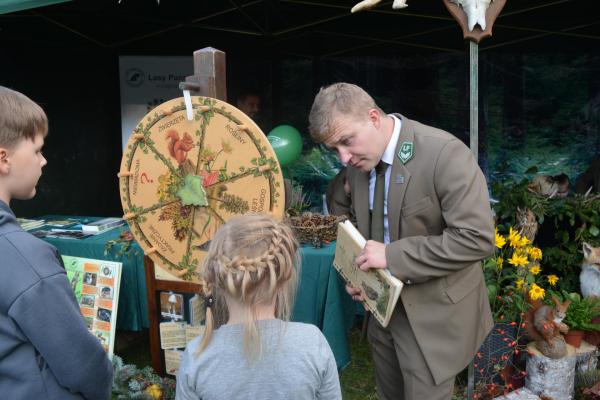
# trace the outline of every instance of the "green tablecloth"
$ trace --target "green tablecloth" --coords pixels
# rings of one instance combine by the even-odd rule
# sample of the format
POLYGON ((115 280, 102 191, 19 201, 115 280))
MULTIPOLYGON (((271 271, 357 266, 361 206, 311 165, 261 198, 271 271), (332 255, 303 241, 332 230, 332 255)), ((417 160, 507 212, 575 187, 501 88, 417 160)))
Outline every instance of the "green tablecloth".
MULTIPOLYGON (((119 254, 123 249, 123 245, 115 244, 105 256, 105 244, 110 240, 118 239, 121 232, 128 229, 126 225, 82 240, 75 239, 42 238, 55 246, 62 255, 113 261, 119 262, 123 264, 117 314, 117 329, 124 330, 139 331, 149 326, 143 251, 135 241, 131 243, 129 250, 123 254, 119 254)), ((47 220, 60 220, 68 218, 83 220, 95 220, 100 218, 88 217, 78 217, 59 215, 47 215, 39 218, 47 220)))
POLYGON ((335 357, 338 369, 344 368, 350 361, 350 352, 346 334, 354 322, 355 303, 345 291, 343 281, 332 266, 335 250, 335 242, 319 249, 308 246, 301 246, 301 254, 302 260, 299 287, 292 318, 295 321, 313 324, 320 328, 327 340, 335 357))

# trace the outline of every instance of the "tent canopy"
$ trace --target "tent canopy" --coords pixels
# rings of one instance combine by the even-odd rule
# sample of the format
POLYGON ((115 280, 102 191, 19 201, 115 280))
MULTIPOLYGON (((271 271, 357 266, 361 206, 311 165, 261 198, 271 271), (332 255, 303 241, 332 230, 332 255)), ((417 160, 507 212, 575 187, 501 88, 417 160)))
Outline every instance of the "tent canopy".
MULTIPOLYGON (((34 42, 45 45, 65 47, 80 47, 115 50, 120 53, 186 53, 206 45, 238 53, 258 53, 315 57, 329 57, 346 55, 419 53, 426 52, 463 52, 465 47, 459 25, 452 19, 441 0, 408 0, 409 7, 401 10, 392 10, 390 1, 383 1, 372 10, 351 15, 352 0, 235 0, 223 1, 197 0, 192 2, 135 0, 24 1, 9 0, 0 10, 6 12, 20 2, 26 10, 0 15, 1 40, 15 42, 34 42), (52 3, 62 3, 35 9, 29 8, 52 3)), ((522 45, 529 49, 556 48, 557 43, 565 43, 566 50, 588 49, 599 44, 600 36, 599 22, 593 0, 520 0, 508 2, 496 22, 493 39, 484 40, 480 48, 482 52, 492 48, 514 48, 522 45)))

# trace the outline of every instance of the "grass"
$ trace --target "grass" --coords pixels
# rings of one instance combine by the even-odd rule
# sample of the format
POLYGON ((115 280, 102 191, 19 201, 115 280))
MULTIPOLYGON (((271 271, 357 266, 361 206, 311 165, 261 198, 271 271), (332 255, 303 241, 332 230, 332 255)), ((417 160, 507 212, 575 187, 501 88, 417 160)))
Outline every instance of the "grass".
POLYGON ((349 333, 349 342, 351 350, 352 359, 349 365, 341 372, 340 377, 343 399, 354 400, 373 400, 377 398, 374 375, 374 368, 371 356, 371 352, 366 338, 361 341, 361 331, 360 326, 355 326, 349 333))
MULTIPOLYGON (((352 362, 340 373, 340 381, 342 389, 342 396, 344 400, 378 400, 377 396, 374 376, 374 368, 371 356, 370 348, 367 339, 360 341, 361 335, 360 325, 356 325, 349 333, 349 342, 351 350, 352 362)), ((467 376, 466 370, 457 376, 455 383, 455 389, 451 400, 462 400, 466 398, 466 389, 467 376)))

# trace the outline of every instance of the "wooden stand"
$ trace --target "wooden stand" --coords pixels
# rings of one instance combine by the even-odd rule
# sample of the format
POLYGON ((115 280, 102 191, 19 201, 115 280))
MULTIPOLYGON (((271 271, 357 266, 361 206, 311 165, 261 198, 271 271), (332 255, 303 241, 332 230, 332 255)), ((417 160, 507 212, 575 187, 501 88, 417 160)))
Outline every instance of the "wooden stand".
POLYGON ((165 376, 165 371, 164 354, 161 348, 159 327, 160 321, 160 291, 169 291, 191 293, 199 293, 201 289, 199 284, 188 282, 159 280, 155 279, 155 270, 153 261, 146 255, 144 262, 146 277, 147 294, 149 317, 149 332, 152 367, 158 375, 165 376))
POLYGON ((552 359, 545 356, 539 352, 532 342, 527 347, 528 356, 527 354, 526 368, 527 374, 525 386, 536 395, 549 397, 555 400, 571 400, 573 396, 574 388, 575 367, 577 359, 574 348, 567 344, 568 352, 567 356, 557 359, 552 359))
MULTIPOLYGON (((146 256, 144 261, 145 267, 148 305, 150 348, 153 368, 157 374, 164 376, 166 372, 164 354, 161 348, 159 327, 160 321, 160 291, 168 291, 190 293, 200 293, 201 289, 199 284, 181 281, 161 280, 156 279, 154 262, 146 256)), ((194 67, 194 75, 186 77, 186 81, 180 83, 180 88, 190 90, 191 94, 210 97, 226 101, 226 78, 225 53, 211 47, 195 51, 193 55, 194 67)))

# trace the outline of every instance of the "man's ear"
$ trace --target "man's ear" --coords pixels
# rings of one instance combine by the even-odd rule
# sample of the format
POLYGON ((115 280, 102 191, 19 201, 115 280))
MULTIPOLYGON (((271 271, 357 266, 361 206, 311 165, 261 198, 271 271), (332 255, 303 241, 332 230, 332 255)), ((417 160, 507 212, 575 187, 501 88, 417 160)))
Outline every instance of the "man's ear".
POLYGON ((379 128, 381 121, 381 114, 377 109, 373 108, 368 110, 368 116, 370 120, 377 129, 379 128))
POLYGON ((9 153, 7 149, 2 147, 0 147, 0 174, 7 174, 10 170, 10 166, 9 153))

